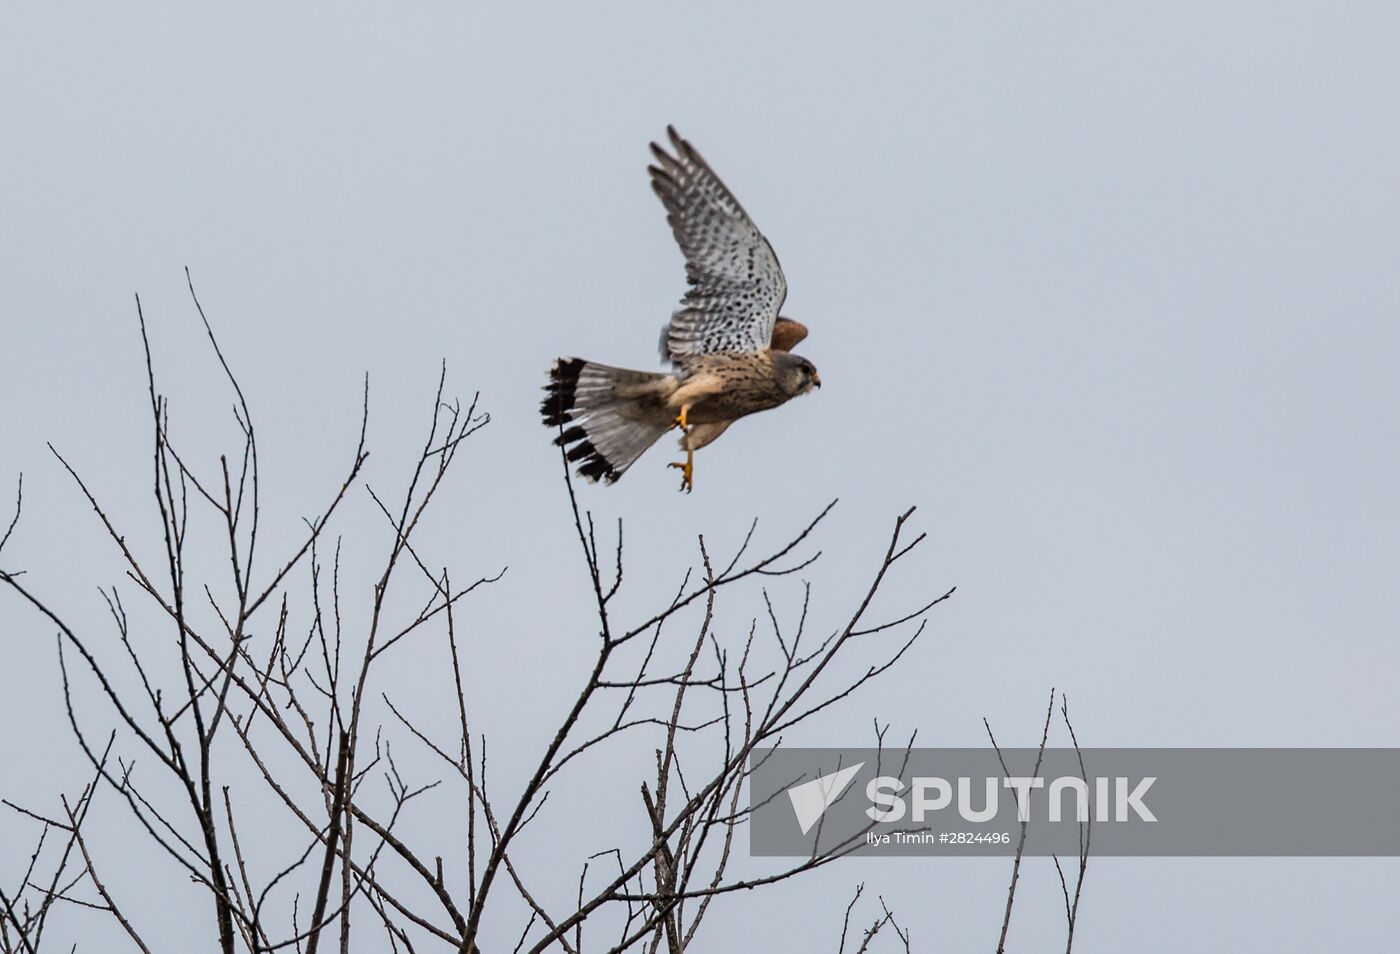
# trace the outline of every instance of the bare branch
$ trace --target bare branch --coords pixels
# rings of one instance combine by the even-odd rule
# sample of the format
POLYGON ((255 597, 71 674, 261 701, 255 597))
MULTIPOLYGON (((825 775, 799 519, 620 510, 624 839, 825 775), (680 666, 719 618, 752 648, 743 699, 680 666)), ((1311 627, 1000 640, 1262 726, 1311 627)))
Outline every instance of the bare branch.
MULTIPOLYGON (((1028 822, 1023 820, 1020 824, 1020 832, 1013 863, 1012 873, 1007 895, 1007 901, 999 938, 997 952, 1003 954, 1011 917, 1028 828, 1028 822)), ((1048 738, 1049 727, 1054 708, 1055 690, 1052 688, 1044 726, 1035 765, 1031 773, 1032 777, 1038 776, 1048 738)), ((995 739, 988 721, 984 716, 983 722, 990 740, 995 750, 1005 776, 1011 777, 1000 748, 995 739)), ((1013 789, 1013 793, 1019 806, 1020 793, 1013 789)))

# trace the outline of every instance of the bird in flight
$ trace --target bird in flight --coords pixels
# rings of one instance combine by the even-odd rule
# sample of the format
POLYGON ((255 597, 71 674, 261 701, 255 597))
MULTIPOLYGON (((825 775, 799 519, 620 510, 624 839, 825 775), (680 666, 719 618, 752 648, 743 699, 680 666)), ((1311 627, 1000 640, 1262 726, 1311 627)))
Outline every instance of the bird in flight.
POLYGON ((648 167, 652 187, 665 207, 669 224, 684 256, 689 288, 661 335, 661 354, 673 367, 670 373, 627 370, 577 358, 560 358, 553 364, 541 409, 545 425, 561 430, 555 441, 587 480, 614 482, 666 431, 679 427, 685 461, 669 465, 682 471, 682 491, 692 491, 694 452, 714 441, 739 417, 779 406, 822 385, 814 365, 790 350, 808 334, 804 325, 779 315, 788 287, 775 252, 731 193, 691 144, 668 126, 671 152, 652 142, 655 164, 648 167))

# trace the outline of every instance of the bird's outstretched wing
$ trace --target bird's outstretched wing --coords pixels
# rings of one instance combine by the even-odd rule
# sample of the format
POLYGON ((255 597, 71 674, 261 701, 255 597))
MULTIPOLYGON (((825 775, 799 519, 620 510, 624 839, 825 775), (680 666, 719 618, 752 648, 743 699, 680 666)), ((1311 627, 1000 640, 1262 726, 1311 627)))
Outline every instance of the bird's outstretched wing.
POLYGON ((649 167, 652 186, 666 208, 673 233, 685 257, 689 289, 662 336, 662 356, 679 365, 696 356, 720 352, 756 352, 770 347, 775 322, 787 292, 786 280, 772 248, 731 193, 694 148, 671 127, 667 129, 674 156, 653 142, 651 147, 658 164, 649 167))
POLYGON ((773 330, 770 346, 771 350, 790 352, 794 347, 808 336, 808 330, 805 325, 792 319, 780 316, 776 320, 773 330))

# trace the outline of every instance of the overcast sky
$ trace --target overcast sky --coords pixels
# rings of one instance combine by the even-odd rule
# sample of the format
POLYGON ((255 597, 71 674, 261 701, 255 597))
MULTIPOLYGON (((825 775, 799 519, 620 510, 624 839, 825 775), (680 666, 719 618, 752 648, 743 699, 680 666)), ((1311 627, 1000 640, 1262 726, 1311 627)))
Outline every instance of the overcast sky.
MULTIPOLYGON (((890 585, 891 613, 957 584, 917 651, 881 683, 794 740, 813 745, 868 744, 872 715, 929 745, 981 745, 985 714, 1005 744, 1034 744, 1051 685, 1068 693, 1080 741, 1097 746, 1399 746, 1400 392, 1400 7, 1259 2, 1160 4, 750 4, 395 7, 383 13, 299 5, 212 12, 187 6, 10 5, 0 40, 0 500, 25 473, 25 520, 1 560, 81 621, 101 626, 99 586, 121 581, 97 524, 44 446, 50 440, 87 475, 150 553, 148 420, 133 294, 141 294, 173 425, 204 459, 233 440, 228 404, 183 284, 187 265, 259 422, 269 550, 291 540, 339 482, 355 441, 362 375, 371 377, 370 482, 399 488, 422 433, 442 359, 454 394, 479 394, 491 417, 437 510, 430 547, 463 578, 511 566, 505 579, 469 606, 479 662, 474 699, 510 787, 511 751, 539 745, 589 663, 588 591, 549 434, 538 422, 538 390, 556 354, 654 369, 657 333, 683 289, 682 262, 645 175, 648 142, 674 122, 724 178, 777 249, 823 390, 737 425, 697 456, 695 494, 678 496, 669 437, 614 486, 580 489, 603 525, 626 521, 632 608, 650 607, 695 559, 695 534, 731 550, 757 515, 761 543, 779 543, 838 496, 811 578, 821 627, 836 625, 875 566, 894 515, 913 504, 928 542, 890 585)), ((1108 860, 1090 867, 1077 951, 1378 949, 1400 931, 1395 860, 1108 860)), ((833 948, 841 909, 857 881, 886 897, 924 950, 988 950, 995 944, 1009 863, 925 858, 851 861, 734 905, 709 927, 707 950, 833 948)), ((0 724, 32 728, 0 735, 0 795, 37 806, 81 785, 82 761, 64 726, 51 628, 0 593, 0 724)), ((1053 866, 1028 861, 1012 938, 1018 950, 1051 950, 1063 919, 1053 866)), ((204 902, 190 886, 191 908, 134 896, 129 911, 166 949, 209 949, 204 902)), ((608 834, 573 824, 563 795, 549 805, 572 853, 604 850, 608 834)), ((637 779, 603 766, 589 789, 634 804, 637 779)), ((384 530, 361 491, 342 528, 349 538, 384 530)), ((761 605, 756 591, 737 598, 724 632, 737 640, 761 605)), ((6 818, 2 878, 22 848, 6 818)))

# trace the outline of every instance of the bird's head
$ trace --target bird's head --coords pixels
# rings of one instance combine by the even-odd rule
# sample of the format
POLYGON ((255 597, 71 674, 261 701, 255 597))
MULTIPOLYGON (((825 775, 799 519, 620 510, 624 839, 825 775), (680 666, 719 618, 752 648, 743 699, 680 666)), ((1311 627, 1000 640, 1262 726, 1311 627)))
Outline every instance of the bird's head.
POLYGON ((785 394, 790 398, 801 395, 821 386, 820 376, 812 363, 805 358, 788 352, 774 352, 772 354, 777 382, 785 394))

